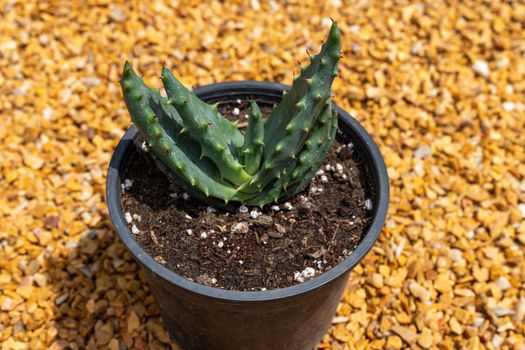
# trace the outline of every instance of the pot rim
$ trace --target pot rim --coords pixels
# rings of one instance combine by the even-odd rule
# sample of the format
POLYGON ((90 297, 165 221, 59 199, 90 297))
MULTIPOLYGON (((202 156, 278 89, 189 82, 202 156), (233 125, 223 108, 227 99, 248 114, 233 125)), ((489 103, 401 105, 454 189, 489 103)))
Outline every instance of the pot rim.
MULTIPOLYGON (((140 263, 150 269, 152 273, 175 285, 194 293, 226 301, 241 302, 257 302, 287 298, 312 291, 343 275, 354 268, 368 253, 378 238, 386 217, 389 201, 389 182, 386 167, 382 156, 376 144, 359 122, 338 106, 334 104, 335 110, 339 113, 340 123, 347 124, 361 140, 371 158, 370 171, 376 178, 375 185, 376 199, 374 203, 374 217, 372 223, 359 244, 347 258, 329 270, 307 281, 288 287, 263 291, 235 291, 206 286, 189 280, 179 275, 158 263, 136 242, 128 229, 120 202, 120 183, 119 168, 128 150, 128 146, 133 144, 133 139, 139 130, 133 125, 127 130, 114 151, 108 169, 106 181, 106 201, 113 226, 125 246, 140 263)), ((218 90, 230 91, 231 95, 236 96, 235 91, 250 90, 261 93, 274 91, 280 94, 291 87, 282 84, 260 81, 234 81, 210 84, 193 89, 197 95, 206 95, 218 90)))

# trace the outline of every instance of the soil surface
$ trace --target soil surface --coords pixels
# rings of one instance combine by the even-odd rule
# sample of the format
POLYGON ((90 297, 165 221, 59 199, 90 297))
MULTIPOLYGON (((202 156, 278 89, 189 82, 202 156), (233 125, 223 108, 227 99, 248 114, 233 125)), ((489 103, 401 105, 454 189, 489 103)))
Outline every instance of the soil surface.
MULTIPOLYGON (((374 190, 368 180, 367 170, 351 146, 337 140, 320 170, 305 189, 287 202, 269 205, 262 209, 238 206, 233 210, 213 208, 188 196, 177 186, 171 183, 157 168, 147 152, 140 149, 130 159, 123 174, 122 204, 130 230, 138 243, 157 261, 178 274, 196 282, 224 289, 249 291, 282 288, 306 281, 335 266, 352 252, 368 228, 372 218, 372 201, 374 190)), ((219 107, 220 112, 231 119, 241 118, 240 126, 247 112, 247 103, 239 101, 232 105, 219 107)), ((269 115, 270 108, 261 108, 264 115, 269 115)))

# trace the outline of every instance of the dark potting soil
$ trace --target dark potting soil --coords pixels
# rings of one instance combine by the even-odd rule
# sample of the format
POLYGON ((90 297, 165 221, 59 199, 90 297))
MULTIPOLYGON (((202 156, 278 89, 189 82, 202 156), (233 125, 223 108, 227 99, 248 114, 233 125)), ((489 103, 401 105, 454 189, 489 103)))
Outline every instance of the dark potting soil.
MULTIPOLYGON (((129 159, 123 174, 122 206, 131 231, 137 242, 159 263, 180 275, 197 282, 219 288, 245 291, 284 288, 312 278, 333 267, 353 252, 371 223, 374 190, 365 167, 352 147, 336 141, 323 165, 307 187, 285 203, 271 204, 262 209, 240 206, 228 211, 211 207, 188 196, 177 186, 169 182, 165 175, 157 169, 149 154, 140 149, 129 159)), ((244 117, 248 110, 248 102, 242 102, 219 107, 220 112, 230 119, 240 119, 240 127, 246 124, 244 117)), ((264 115, 269 115, 271 108, 261 108, 264 115)))

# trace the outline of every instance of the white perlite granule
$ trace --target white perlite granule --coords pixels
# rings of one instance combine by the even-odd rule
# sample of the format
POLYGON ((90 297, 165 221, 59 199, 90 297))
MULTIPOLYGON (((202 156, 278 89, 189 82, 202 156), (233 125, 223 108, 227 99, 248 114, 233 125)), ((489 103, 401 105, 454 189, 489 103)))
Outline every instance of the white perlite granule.
POLYGON ((261 214, 262 216, 262 213, 256 209, 255 209, 250 212, 250 216, 254 219, 257 219, 261 214))
POLYGON ((238 209, 239 212, 242 213, 246 213, 248 212, 248 208, 243 204, 244 205, 241 205, 238 209))
POLYGON ((124 179, 124 180, 121 186, 123 190, 128 190, 132 187, 133 183, 133 181, 129 179, 124 179))
POLYGON ((291 203, 287 202, 286 201, 283 205, 284 209, 288 210, 289 211, 293 209, 293 205, 292 207, 291 203))
POLYGON ((131 232, 134 234, 139 234, 140 232, 140 231, 137 227, 136 225, 132 225, 131 232))
POLYGON ((372 210, 373 208, 373 204, 371 199, 366 199, 364 204, 365 208, 366 209, 368 210, 372 210))
POLYGON ((239 108, 235 107, 232 112, 233 115, 237 116, 241 113, 240 112, 239 108))
POLYGON ((315 276, 316 272, 314 268, 310 267, 306 267, 303 271, 294 273, 294 281, 301 283, 315 276))
POLYGON ((125 219, 128 224, 132 222, 132 217, 130 213, 128 212, 127 211, 124 215, 125 219))

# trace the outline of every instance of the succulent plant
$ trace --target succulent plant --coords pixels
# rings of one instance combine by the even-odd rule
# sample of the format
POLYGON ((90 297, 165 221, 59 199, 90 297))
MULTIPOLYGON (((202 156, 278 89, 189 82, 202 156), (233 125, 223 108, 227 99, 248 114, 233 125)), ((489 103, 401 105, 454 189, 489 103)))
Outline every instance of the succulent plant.
POLYGON ((270 116, 265 119, 255 101, 251 102, 248 125, 244 134, 239 131, 237 124, 226 119, 217 111, 217 104, 210 105, 202 101, 190 90, 184 87, 167 68, 163 67, 161 78, 168 97, 163 97, 158 90, 149 88, 133 70, 130 64, 126 61, 121 82, 124 98, 132 120, 141 132, 158 167, 172 180, 193 196, 211 203, 234 201, 261 207, 271 202, 291 197, 300 191, 310 180, 322 163, 334 140, 337 127, 337 114, 331 109, 331 85, 338 72, 338 63, 340 55, 340 31, 334 22, 318 55, 310 55, 310 65, 303 68, 290 89, 273 109, 270 116))

